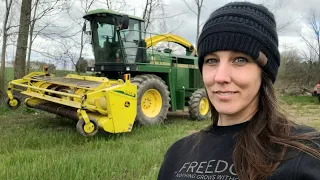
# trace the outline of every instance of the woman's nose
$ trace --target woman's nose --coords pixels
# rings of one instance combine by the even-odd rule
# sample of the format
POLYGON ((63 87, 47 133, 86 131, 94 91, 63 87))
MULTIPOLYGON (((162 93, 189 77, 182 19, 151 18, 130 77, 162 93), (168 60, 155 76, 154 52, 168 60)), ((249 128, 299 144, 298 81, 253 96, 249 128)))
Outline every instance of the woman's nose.
POLYGON ((230 67, 231 68, 229 64, 227 63, 220 63, 217 68, 216 71, 215 78, 215 82, 218 83, 229 83, 231 80, 231 71, 230 67))

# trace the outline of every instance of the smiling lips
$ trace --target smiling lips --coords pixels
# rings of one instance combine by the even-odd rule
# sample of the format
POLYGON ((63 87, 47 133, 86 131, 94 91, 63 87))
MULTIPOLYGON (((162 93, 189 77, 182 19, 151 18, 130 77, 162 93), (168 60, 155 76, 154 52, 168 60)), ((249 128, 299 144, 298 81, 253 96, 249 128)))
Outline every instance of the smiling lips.
POLYGON ((233 95, 238 92, 234 91, 214 91, 215 95, 216 93, 218 97, 220 100, 231 100, 233 95))
POLYGON ((233 94, 237 92, 235 91, 214 91, 214 93, 221 94, 233 94))

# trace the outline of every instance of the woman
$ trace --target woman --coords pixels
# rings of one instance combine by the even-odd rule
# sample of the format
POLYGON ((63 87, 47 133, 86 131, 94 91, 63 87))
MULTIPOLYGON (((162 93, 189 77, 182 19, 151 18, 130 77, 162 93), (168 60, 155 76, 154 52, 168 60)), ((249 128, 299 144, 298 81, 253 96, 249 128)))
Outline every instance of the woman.
POLYGON ((261 5, 245 2, 236 2, 227 4, 213 12, 205 24, 198 41, 199 68, 202 74, 206 91, 211 103, 212 123, 209 127, 175 142, 168 150, 166 154, 158 176, 158 180, 188 180, 192 179, 223 180, 250 180, 271 179, 320 180, 320 169, 319 134, 315 129, 305 126, 295 124, 287 119, 279 110, 273 87, 280 64, 280 54, 278 48, 278 37, 274 15, 261 5))

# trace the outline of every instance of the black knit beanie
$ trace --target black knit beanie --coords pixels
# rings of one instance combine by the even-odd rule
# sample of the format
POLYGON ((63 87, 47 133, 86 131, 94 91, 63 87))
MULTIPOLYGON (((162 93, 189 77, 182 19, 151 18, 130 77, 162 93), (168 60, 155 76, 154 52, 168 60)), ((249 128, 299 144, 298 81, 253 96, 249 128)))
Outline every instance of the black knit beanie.
POLYGON ((254 4, 249 2, 233 2, 227 4, 213 12, 205 24, 199 37, 197 46, 198 52, 198 63, 200 72, 202 73, 202 69, 204 58, 206 55, 215 51, 224 50, 231 50, 244 53, 250 56, 255 60, 257 60, 261 51, 266 56, 267 60, 266 64, 261 67, 270 77, 273 83, 275 82, 278 71, 278 67, 280 66, 280 54, 278 48, 278 37, 276 29, 276 24, 274 16, 268 9, 261 5, 254 4))

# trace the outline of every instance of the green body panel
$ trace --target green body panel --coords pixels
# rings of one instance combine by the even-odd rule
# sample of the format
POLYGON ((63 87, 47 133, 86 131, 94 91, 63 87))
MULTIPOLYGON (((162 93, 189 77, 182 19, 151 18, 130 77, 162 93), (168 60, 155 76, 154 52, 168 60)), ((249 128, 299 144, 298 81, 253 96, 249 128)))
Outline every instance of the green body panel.
POLYGON ((139 64, 138 65, 137 71, 139 71, 139 74, 145 74, 149 73, 154 74, 160 77, 165 81, 169 88, 171 99, 171 111, 184 110, 185 107, 189 98, 195 90, 203 87, 202 78, 200 73, 197 67, 197 57, 187 56, 180 56, 167 53, 158 52, 154 51, 148 51, 147 56, 147 63, 139 64))
POLYGON ((88 11, 84 18, 91 22, 92 45, 95 57, 96 65, 104 66, 104 70, 103 75, 116 77, 118 72, 125 73, 131 73, 132 77, 143 74, 155 74, 164 80, 169 89, 171 101, 171 107, 170 111, 183 110, 192 94, 196 90, 203 87, 202 79, 198 67, 198 59, 187 48, 184 55, 178 55, 172 54, 170 49, 166 48, 162 50, 156 49, 152 47, 146 49, 145 40, 146 32, 144 32, 144 20, 138 17, 130 16, 128 29, 119 29, 119 24, 122 20, 122 14, 116 12, 111 10, 101 9, 88 11), (130 70, 124 70, 123 68, 116 65, 118 62, 123 64, 123 66, 131 66, 130 70), (108 62, 110 69, 106 70, 105 66, 108 66, 108 62))
POLYGON ((159 74, 166 73, 170 73, 171 69, 170 66, 158 65, 141 64, 137 64, 137 70, 138 72, 153 73, 159 74))

